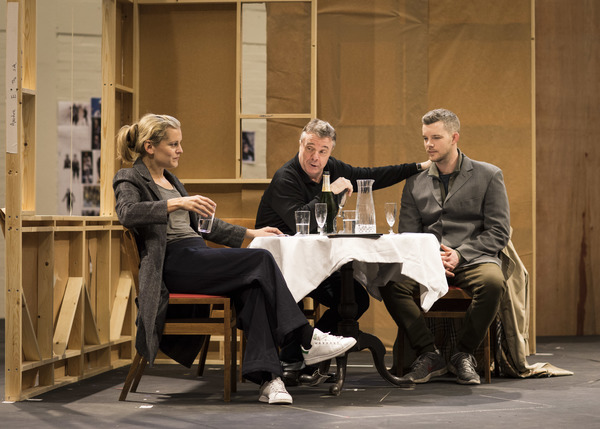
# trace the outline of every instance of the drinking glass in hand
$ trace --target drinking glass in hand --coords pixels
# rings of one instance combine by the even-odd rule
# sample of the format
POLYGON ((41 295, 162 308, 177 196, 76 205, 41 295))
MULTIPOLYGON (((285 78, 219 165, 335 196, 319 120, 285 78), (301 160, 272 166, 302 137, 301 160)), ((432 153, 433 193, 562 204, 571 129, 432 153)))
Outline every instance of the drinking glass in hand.
POLYGON ((388 202, 386 203, 385 204, 385 214, 386 220, 390 228, 389 230, 389 234, 393 234, 393 226, 395 222, 397 209, 397 204, 394 202, 388 202))
POLYGON ((316 203, 315 206, 315 214, 317 225, 318 223, 319 231, 320 235, 325 235, 324 228, 325 223, 327 218, 327 204, 325 203, 316 203))

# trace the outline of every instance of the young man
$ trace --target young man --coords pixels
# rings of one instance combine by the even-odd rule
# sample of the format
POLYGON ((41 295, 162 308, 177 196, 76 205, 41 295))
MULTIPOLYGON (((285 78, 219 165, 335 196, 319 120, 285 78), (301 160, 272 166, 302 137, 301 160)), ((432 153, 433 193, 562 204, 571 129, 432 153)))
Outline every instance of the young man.
MULTIPOLYGON (((500 300, 506 288, 498 254, 508 244, 510 224, 508 199, 501 170, 493 165, 472 160, 458 149, 460 123, 456 114, 444 109, 436 109, 425 114, 421 120, 425 151, 433 163, 429 170, 408 179, 403 191, 398 232, 432 233, 439 239, 441 256, 449 284, 469 291, 473 297, 449 363, 448 369, 456 375, 459 384, 480 384, 474 352, 482 341, 499 308, 500 300)), ((420 290, 417 283, 408 279, 400 283, 390 283, 380 290, 388 310, 398 325, 403 327, 410 343, 418 356, 406 377, 417 383, 423 383, 448 371, 446 363, 434 343, 434 338, 413 298, 413 292, 420 290)))

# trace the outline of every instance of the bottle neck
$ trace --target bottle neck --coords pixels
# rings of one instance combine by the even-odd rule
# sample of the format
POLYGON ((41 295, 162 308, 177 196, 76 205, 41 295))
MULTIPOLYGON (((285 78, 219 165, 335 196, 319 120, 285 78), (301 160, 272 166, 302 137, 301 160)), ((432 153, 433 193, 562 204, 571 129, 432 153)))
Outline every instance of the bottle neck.
POLYGON ((322 187, 322 192, 331 192, 330 183, 330 178, 329 174, 323 174, 322 187))

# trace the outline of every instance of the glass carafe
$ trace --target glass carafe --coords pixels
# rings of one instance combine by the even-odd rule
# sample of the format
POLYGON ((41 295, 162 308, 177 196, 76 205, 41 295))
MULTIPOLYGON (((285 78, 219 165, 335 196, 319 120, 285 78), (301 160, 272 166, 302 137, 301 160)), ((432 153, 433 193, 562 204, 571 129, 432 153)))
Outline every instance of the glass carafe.
POLYGON ((357 199, 356 216, 357 220, 355 233, 359 234, 372 233, 376 233, 376 220, 372 189, 374 181, 373 179, 366 179, 362 180, 357 180, 358 190, 357 199))

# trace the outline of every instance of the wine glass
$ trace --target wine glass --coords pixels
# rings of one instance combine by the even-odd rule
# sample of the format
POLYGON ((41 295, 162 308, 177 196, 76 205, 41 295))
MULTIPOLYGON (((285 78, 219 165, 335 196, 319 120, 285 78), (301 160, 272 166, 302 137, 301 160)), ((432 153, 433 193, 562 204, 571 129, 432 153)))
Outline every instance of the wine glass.
POLYGON ((396 215, 397 209, 397 204, 394 202, 386 202, 385 205, 385 214, 386 220, 390 228, 389 230, 389 234, 393 234, 393 229, 392 229, 395 222, 396 215))
POLYGON ((318 223, 319 231, 320 235, 325 235, 324 230, 324 226, 326 221, 327 215, 327 204, 325 203, 316 203, 315 206, 315 214, 317 225, 318 223))
POLYGON ((347 193, 347 189, 345 189, 339 194, 338 209, 336 220, 336 226, 338 218, 342 223, 343 224, 342 214, 342 210, 346 202, 348 194, 347 193))

